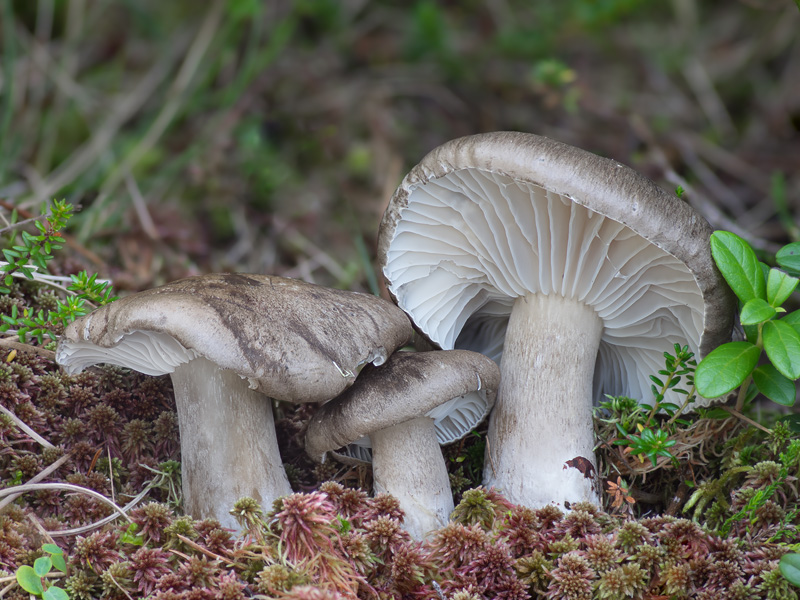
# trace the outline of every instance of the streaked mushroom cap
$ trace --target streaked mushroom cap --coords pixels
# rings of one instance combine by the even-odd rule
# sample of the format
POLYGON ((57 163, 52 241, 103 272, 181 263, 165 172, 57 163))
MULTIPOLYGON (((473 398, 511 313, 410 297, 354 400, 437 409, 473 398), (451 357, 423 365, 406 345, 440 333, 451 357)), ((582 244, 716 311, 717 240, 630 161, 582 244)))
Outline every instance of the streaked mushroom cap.
MULTIPOLYGON (((468 433, 486 417, 494 404, 500 376, 498 366, 485 356, 471 351, 454 350, 425 352, 398 352, 389 357, 384 365, 364 369, 355 385, 333 400, 321 406, 310 420, 306 437, 306 452, 316 460, 321 460, 325 453, 360 441, 362 447, 368 447, 368 434, 423 416, 432 418, 440 445, 456 441, 468 433)), ((357 458, 366 459, 369 455, 352 450, 357 458)))
POLYGON ((395 349, 410 340, 411 327, 405 314, 389 302, 371 295, 332 289, 288 278, 247 274, 213 274, 186 278, 118 300, 76 320, 67 329, 57 349, 57 361, 72 373, 97 363, 112 363, 153 375, 171 373, 177 365, 202 357, 247 379, 251 387, 275 399, 293 402, 320 402, 332 398, 351 385, 362 366, 368 363, 382 364, 395 349))
POLYGON ((687 345, 699 358, 730 338, 736 302, 716 269, 709 250, 710 227, 690 206, 625 165, 547 138, 525 133, 497 132, 456 139, 435 149, 409 172, 394 195, 382 221, 379 237, 379 260, 390 292, 424 336, 441 349, 462 348, 480 351, 500 361, 507 321, 515 299, 531 294, 558 295, 589 305, 602 320, 603 329, 594 381, 595 401, 608 393, 649 399, 650 375, 663 368, 663 353, 677 343, 687 345))

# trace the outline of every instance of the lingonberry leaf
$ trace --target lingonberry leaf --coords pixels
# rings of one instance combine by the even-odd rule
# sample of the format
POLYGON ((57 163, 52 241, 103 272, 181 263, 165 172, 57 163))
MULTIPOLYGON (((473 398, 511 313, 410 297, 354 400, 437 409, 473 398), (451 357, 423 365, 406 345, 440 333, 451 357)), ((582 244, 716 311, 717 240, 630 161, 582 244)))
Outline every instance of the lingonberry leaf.
POLYGON ((735 234, 725 231, 716 231, 711 236, 710 240, 712 255, 721 273, 737 297, 744 303, 754 298, 760 298, 765 299, 765 283, 763 273, 757 257, 749 244, 735 234))
POLYGON ((796 396, 796 390, 794 382, 782 374, 772 365, 768 364, 764 364, 756 368, 753 372, 753 380, 759 391, 765 396, 778 404, 786 406, 793 406, 796 396))
POLYGON ((794 273, 800 273, 800 242, 795 242, 787 245, 780 249, 776 254, 776 261, 778 265, 794 273))
POLYGON ((780 307, 790 296, 800 282, 800 279, 792 276, 778 269, 772 268, 769 272, 766 286, 767 300, 772 307, 780 307))
POLYGON ((762 332, 763 345, 768 357, 774 366, 785 376, 793 380, 800 378, 800 334, 790 325, 782 321, 769 321, 764 324, 762 332))
POLYGON ((700 395, 707 398, 714 398, 724 395, 739 386, 757 365, 761 350, 755 345, 745 341, 725 343, 710 353, 698 364, 695 375, 695 382, 696 388, 700 395))
POLYGON ((776 309, 766 301, 760 298, 753 298, 745 303, 741 311, 740 320, 743 325, 752 325, 765 322, 772 318, 776 313, 776 309))
POLYGON ((800 587, 800 554, 796 553, 789 553, 782 556, 779 563, 779 568, 782 575, 791 583, 796 586, 800 587))
POLYGON ((784 316, 781 321, 791 326, 800 334, 800 310, 796 310, 784 316))

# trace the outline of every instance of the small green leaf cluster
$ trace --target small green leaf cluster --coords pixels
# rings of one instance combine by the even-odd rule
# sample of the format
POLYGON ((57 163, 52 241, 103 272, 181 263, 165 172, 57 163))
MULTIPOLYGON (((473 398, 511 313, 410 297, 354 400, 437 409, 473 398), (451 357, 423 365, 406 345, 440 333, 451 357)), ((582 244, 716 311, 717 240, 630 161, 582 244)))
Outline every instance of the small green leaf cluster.
POLYGON ((800 376, 800 310, 789 313, 782 306, 791 295, 800 281, 796 275, 800 275, 800 243, 789 244, 777 253, 776 258, 779 268, 772 268, 761 262, 747 242, 734 234, 726 231, 717 231, 711 235, 711 252, 717 267, 740 302, 740 320, 747 339, 721 345, 706 356, 697 367, 696 382, 698 393, 707 398, 720 397, 739 387, 737 410, 741 410, 751 381, 764 396, 781 405, 793 406, 796 395, 795 382, 800 376), (758 366, 763 352, 770 362, 758 366))
MULTIPOLYGON (((71 282, 66 289, 65 297, 58 300, 55 310, 38 309, 28 306, 12 305, 9 314, 0 315, 0 333, 14 329, 21 342, 25 343, 34 338, 42 345, 45 337, 55 341, 58 333, 77 317, 87 313, 91 307, 106 304, 116 299, 109 283, 97 282, 97 274, 88 275, 85 270, 75 275, 70 275, 71 282)), ((17 223, 16 212, 12 213, 10 239, 6 241, 9 247, 2 250, 7 263, 0 267, 0 273, 4 273, 0 294, 10 294, 14 278, 21 275, 30 280, 44 281, 38 273, 47 273, 47 263, 53 259, 52 252, 61 248, 65 240, 58 234, 67 224, 73 213, 74 207, 64 200, 55 200, 49 208, 43 207, 41 217, 32 221, 39 233, 34 235, 24 230, 20 232, 21 244, 17 242, 18 228, 24 223, 17 223)))
MULTIPOLYGON (((754 492, 737 512, 726 519, 719 530, 722 536, 727 536, 735 522, 745 520, 751 524, 757 520, 759 510, 767 504, 776 494, 779 489, 794 478, 793 473, 797 471, 800 460, 800 440, 794 440, 788 446, 785 452, 781 453, 779 459, 780 469, 778 475, 774 481, 754 492)), ((800 508, 794 508, 784 512, 783 519, 785 527, 779 528, 770 540, 775 541, 788 534, 795 535, 797 527, 794 523, 800 508)))
MULTIPOLYGON (((9 287, 12 283, 14 274, 19 272, 29 279, 33 279, 35 268, 45 271, 47 267, 47 262, 53 259, 52 251, 60 249, 65 241, 59 234, 71 217, 74 209, 72 205, 64 200, 54 200, 49 209, 45 205, 42 209, 43 218, 34 220, 34 225, 38 231, 38 235, 34 235, 26 231, 21 230, 21 244, 16 244, 17 230, 13 227, 9 247, 1 250, 8 264, 0 266, 0 272, 4 272, 3 284, 0 288, 0 293, 10 294, 9 287)), ((17 221, 18 217, 15 210, 11 216, 12 227, 17 221)))
POLYGON ((664 352, 665 368, 658 371, 658 375, 651 375, 651 391, 654 397, 653 404, 640 403, 629 398, 607 396, 608 402, 600 403, 600 409, 621 416, 615 420, 616 427, 622 438, 613 443, 629 447, 633 455, 647 457, 655 468, 658 457, 666 457, 675 462, 675 458, 668 449, 675 445, 676 441, 670 437, 675 425, 687 425, 687 421, 678 418, 682 411, 695 400, 694 373, 696 362, 688 347, 674 344, 674 354, 664 352), (670 391, 686 396, 682 406, 665 400, 666 394, 670 391), (657 414, 667 418, 666 424, 660 423, 657 414), (686 382, 688 389, 679 387, 682 381, 686 382))
POLYGON ((685 482, 690 488, 695 488, 682 510, 715 534, 723 538, 731 536, 752 536, 766 542, 783 544, 798 540, 797 525, 800 518, 800 506, 795 482, 800 471, 800 439, 792 438, 786 421, 777 421, 768 433, 752 427, 743 428, 738 435, 725 443, 720 462, 714 471, 717 475, 699 483, 685 482))
POLYGON ((19 567, 16 572, 16 579, 21 588, 33 596, 40 597, 44 600, 68 600, 69 596, 62 588, 54 585, 48 585, 46 579, 54 567, 63 574, 68 573, 62 549, 53 544, 43 544, 42 549, 47 555, 35 559, 33 567, 25 565, 19 567))
POLYGON ((142 546, 144 543, 144 538, 141 533, 137 533, 138 529, 138 525, 135 523, 130 523, 125 531, 120 535, 120 543, 125 544, 131 544, 135 546, 142 546))
POLYGON ((668 449, 676 444, 675 440, 669 439, 669 433, 663 429, 657 428, 653 429, 649 428, 642 428, 639 434, 628 434, 624 440, 619 440, 614 444, 621 444, 626 445, 631 448, 631 453, 635 455, 643 455, 650 459, 653 466, 656 466, 658 456, 664 456, 676 462, 675 458, 668 449))

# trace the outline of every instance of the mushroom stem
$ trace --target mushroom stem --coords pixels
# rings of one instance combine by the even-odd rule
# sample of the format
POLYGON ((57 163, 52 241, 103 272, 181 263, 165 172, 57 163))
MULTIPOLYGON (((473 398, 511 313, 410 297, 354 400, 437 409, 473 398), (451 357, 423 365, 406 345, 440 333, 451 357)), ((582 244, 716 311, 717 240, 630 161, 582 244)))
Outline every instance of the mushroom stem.
POLYGON ((454 508, 448 473, 436 435, 433 418, 420 417, 369 434, 373 451, 374 492, 387 492, 396 497, 405 513, 404 527, 414 539, 421 539, 427 534, 445 525, 454 508))
POLYGON ((250 496, 269 509, 274 499, 292 492, 282 465, 277 442, 270 399, 248 387, 247 381, 230 371, 221 369, 212 362, 203 358, 196 358, 177 367, 171 375, 176 401, 181 443, 182 484, 185 513, 197 518, 216 518, 224 527, 239 529, 239 525, 229 512, 240 497, 250 496))
POLYGON ((487 459, 484 468, 484 484, 496 487, 513 502, 539 508, 551 502, 558 503, 584 501, 599 503, 595 465, 592 413, 593 377, 603 323, 591 308, 580 302, 557 295, 532 294, 516 299, 509 321, 501 364, 501 379, 496 403, 488 431, 487 459))

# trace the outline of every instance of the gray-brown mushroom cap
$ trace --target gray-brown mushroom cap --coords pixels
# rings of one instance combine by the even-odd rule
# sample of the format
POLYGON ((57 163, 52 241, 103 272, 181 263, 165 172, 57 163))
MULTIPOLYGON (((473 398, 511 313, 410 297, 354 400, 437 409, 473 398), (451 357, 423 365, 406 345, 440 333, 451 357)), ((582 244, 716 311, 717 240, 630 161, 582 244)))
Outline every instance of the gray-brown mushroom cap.
POLYGON ((481 422, 493 406, 500 377, 499 370, 494 362, 482 355, 470 351, 454 350, 426 352, 398 352, 391 356, 384 365, 363 370, 355 385, 333 400, 321 406, 310 420, 306 437, 306 452, 316 460, 321 460, 325 453, 348 445, 374 432, 427 415, 449 403, 447 412, 436 415, 440 422, 438 436, 452 442, 462 437, 481 422))
POLYGON ((715 267, 709 249, 710 226, 689 205, 623 164, 547 138, 518 132, 497 132, 458 138, 435 149, 408 173, 395 193, 381 223, 377 253, 390 293, 421 333, 441 349, 468 348, 501 360, 506 323, 515 299, 531 294, 558 295, 590 305, 602 320, 603 328, 594 393, 595 401, 605 393, 649 397, 649 375, 663 367, 662 351, 671 351, 674 343, 686 344, 700 357, 730 338, 736 301, 715 267))
POLYGON ((306 436, 306 451, 316 460, 323 458, 325 453, 367 436, 372 448, 374 492, 387 492, 395 496, 405 514, 403 526, 413 538, 420 539, 445 525, 454 507, 449 477, 439 443, 442 432, 435 423, 450 420, 444 435, 462 437, 476 426, 493 405, 499 383, 499 369, 491 359, 477 353, 461 350, 419 352, 397 352, 383 366, 365 369, 353 386, 334 400, 322 406, 310 420, 306 436))
POLYGON ((368 363, 381 364, 388 355, 410 338, 411 327, 405 314, 387 301, 370 295, 332 289, 287 278, 247 274, 214 274, 186 278, 118 300, 76 320, 67 329, 57 349, 57 361, 71 373, 100 362, 122 365, 149 374, 171 373, 177 365, 202 357, 247 379, 251 387, 273 398, 294 402, 318 402, 330 399, 351 385, 361 367, 368 363))

